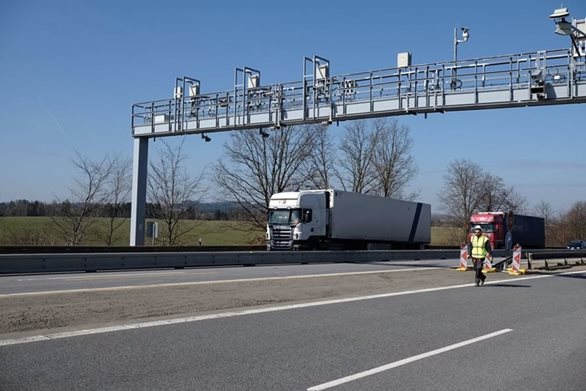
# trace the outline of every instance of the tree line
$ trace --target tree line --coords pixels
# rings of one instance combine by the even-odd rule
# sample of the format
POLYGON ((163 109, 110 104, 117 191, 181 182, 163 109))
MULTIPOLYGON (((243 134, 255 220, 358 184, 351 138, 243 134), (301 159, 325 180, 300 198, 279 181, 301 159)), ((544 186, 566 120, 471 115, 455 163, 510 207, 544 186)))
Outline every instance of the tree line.
MULTIPOLYGON (((0 202, 0 217, 46 217, 60 214, 62 210, 68 210, 71 206, 71 202, 66 200, 59 203, 55 202, 32 201, 32 200, 21 199, 7 202, 0 202)), ((208 202, 204 203, 188 202, 184 205, 179 206, 187 211, 186 216, 186 220, 237 220, 242 218, 242 212, 238 209, 237 205, 227 202, 208 202)), ((110 204, 104 204, 96 206, 95 217, 107 217, 112 213, 110 204)), ((157 205, 147 201, 145 209, 146 218, 153 219, 157 218, 157 205)), ((131 202, 125 202, 120 205, 119 214, 120 218, 130 218, 131 210, 131 202)))

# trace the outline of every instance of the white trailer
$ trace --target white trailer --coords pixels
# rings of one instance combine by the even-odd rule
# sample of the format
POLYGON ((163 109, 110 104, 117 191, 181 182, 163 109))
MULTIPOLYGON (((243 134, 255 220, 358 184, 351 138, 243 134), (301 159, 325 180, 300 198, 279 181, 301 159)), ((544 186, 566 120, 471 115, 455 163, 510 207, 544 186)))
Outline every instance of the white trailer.
POLYGON ((272 250, 313 249, 359 249, 390 248, 421 248, 430 242, 431 232, 431 205, 336 190, 308 190, 296 192, 275 193, 270 199, 267 227, 267 249, 272 250))

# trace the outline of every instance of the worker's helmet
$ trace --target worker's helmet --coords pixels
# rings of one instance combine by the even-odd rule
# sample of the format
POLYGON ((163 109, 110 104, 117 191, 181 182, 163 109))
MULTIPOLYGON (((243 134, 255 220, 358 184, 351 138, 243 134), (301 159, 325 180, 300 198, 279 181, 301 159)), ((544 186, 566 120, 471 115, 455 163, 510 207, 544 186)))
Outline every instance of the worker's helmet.
POLYGON ((475 225, 477 226, 474 226, 473 230, 475 231, 478 230, 482 231, 482 227, 479 225, 475 225))

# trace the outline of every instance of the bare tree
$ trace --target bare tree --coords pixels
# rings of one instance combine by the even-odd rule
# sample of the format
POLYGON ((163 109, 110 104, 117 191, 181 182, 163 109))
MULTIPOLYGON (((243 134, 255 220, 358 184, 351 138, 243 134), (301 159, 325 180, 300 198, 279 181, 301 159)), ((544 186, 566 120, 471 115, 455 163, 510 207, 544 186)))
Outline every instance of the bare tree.
POLYGON ((307 177, 310 184, 317 189, 325 189, 333 187, 333 180, 337 173, 336 168, 335 147, 330 135, 329 128, 325 126, 315 126, 315 140, 313 153, 309 155, 305 163, 305 169, 308 173, 307 177))
POLYGON ((339 163, 340 169, 337 175, 340 183, 343 189, 366 194, 374 190, 376 180, 376 171, 374 166, 375 152, 377 141, 377 136, 376 132, 369 129, 367 120, 357 120, 350 123, 347 127, 340 145, 340 154, 339 163))
POLYGON ((546 222, 553 219, 554 217, 554 212, 553 208, 549 202, 542 200, 540 200, 535 206, 533 209, 533 212, 536 216, 543 217, 546 222))
POLYGON ((68 200, 61 202, 61 208, 57 213, 51 216, 52 222, 57 228, 63 238, 69 245, 74 246, 81 244, 85 237, 89 229, 95 222, 95 213, 98 207, 104 201, 104 190, 108 179, 112 170, 112 161, 107 156, 100 161, 93 161, 76 151, 72 162, 78 173, 74 180, 74 186, 70 189, 70 197, 68 200))
POLYGON ((508 195, 506 199, 502 210, 508 211, 512 211, 516 213, 523 213, 527 207, 527 197, 523 196, 515 191, 513 186, 511 186, 508 191, 508 195))
POLYGON ((218 161, 214 166, 215 179, 218 185, 226 194, 228 198, 238 203, 248 217, 259 227, 264 227, 270 198, 272 194, 288 190, 297 190, 308 182, 308 176, 303 170, 299 170, 307 161, 314 151, 316 136, 316 126, 296 126, 283 128, 272 131, 268 137, 263 137, 257 132, 250 130, 232 132, 230 142, 224 145, 225 158, 218 161))
POLYGON ((385 197, 391 197, 401 199, 407 198, 412 199, 417 195, 414 193, 410 195, 405 194, 405 189, 409 182, 413 180, 417 172, 413 156, 411 154, 411 150, 413 146, 413 142, 409 134, 409 128, 404 125, 400 125, 397 120, 390 120, 385 118, 376 120, 373 124, 374 128, 376 144, 374 148, 374 157, 373 164, 376 175, 376 179, 375 192, 385 197))
POLYGON ((518 213, 522 211, 527 203, 526 198, 517 193, 512 186, 507 186, 502 179, 487 172, 478 165, 469 160, 455 160, 450 165, 444 178, 445 182, 439 195, 441 207, 447 212, 450 224, 454 227, 453 239, 460 241, 465 237, 470 217, 473 213, 481 211, 512 211, 518 213))
POLYGON ((199 201, 204 193, 203 182, 204 172, 194 177, 188 173, 184 165, 186 157, 183 152, 184 138, 177 148, 162 140, 162 147, 159 154, 159 158, 150 162, 148 185, 150 201, 153 205, 153 211, 156 217, 162 220, 163 225, 161 242, 165 245, 176 245, 183 236, 195 228, 194 224, 187 228, 182 222, 190 213, 188 201, 199 201))
POLYGON ((505 188, 503 179, 497 176, 493 176, 488 174, 484 174, 480 182, 481 188, 481 195, 478 204, 478 208, 485 211, 496 211, 502 209, 508 196, 507 191, 509 190, 505 188))
POLYGON ((103 208, 103 212, 107 219, 107 226, 106 230, 100 232, 100 236, 106 245, 111 246, 123 235, 120 230, 125 223, 127 219, 123 217, 123 206, 128 200, 131 189, 131 160, 123 158, 120 156, 116 156, 110 159, 111 170, 110 175, 106 183, 105 196, 103 208))
POLYGON ((524 209, 527 202, 525 197, 522 196, 515 191, 513 186, 507 186, 501 177, 496 176, 486 173, 481 180, 482 190, 482 195, 479 204, 479 209, 485 211, 498 211, 502 210, 511 211, 518 213, 524 209))
POLYGON ((579 201, 574 204, 566 214, 564 220, 568 226, 568 231, 569 236, 567 239, 567 241, 574 239, 586 240, 586 201, 579 201))
POLYGON ((544 218, 545 234, 545 238, 546 246, 553 246, 554 244, 553 239, 555 234, 553 233, 556 222, 554 211, 550 203, 541 199, 533 209, 533 213, 537 216, 544 218))
POLYGON ((455 160, 448 166, 448 171, 444 177, 444 185, 439 194, 440 204, 447 213, 447 219, 450 226, 455 227, 451 233, 452 239, 459 242, 465 239, 468 226, 469 219, 473 212, 477 210, 483 193, 483 188, 481 179, 485 177, 484 171, 481 167, 469 160, 455 160))

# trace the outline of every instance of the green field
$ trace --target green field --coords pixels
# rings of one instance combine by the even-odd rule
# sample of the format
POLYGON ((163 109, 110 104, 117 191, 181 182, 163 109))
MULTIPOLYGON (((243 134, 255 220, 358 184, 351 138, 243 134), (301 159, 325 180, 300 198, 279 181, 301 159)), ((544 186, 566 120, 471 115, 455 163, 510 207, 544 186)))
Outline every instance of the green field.
MULTIPOLYGON (((202 237, 202 244, 210 246, 237 245, 260 245, 264 244, 265 233, 263 229, 257 228, 246 222, 224 221, 200 221, 186 220, 181 222, 181 229, 190 231, 180 238, 179 245, 198 245, 198 239, 202 237)), ((0 245, 67 245, 64 234, 53 222, 49 217, 0 217, 0 245)), ((95 218, 81 245, 106 245, 104 235, 107 230, 108 220, 104 218, 95 218)), ((444 246, 457 245, 458 241, 453 240, 449 227, 432 227, 431 240, 431 246, 444 246)), ((129 241, 129 220, 125 218, 122 225, 115 233, 114 245, 127 246, 129 241)), ((146 238, 145 242, 148 246, 153 242, 150 238, 146 238)), ((164 230, 161 222, 159 222, 159 229, 162 235, 164 230)), ((161 241, 155 239, 154 245, 162 245, 161 241)))
POLYGON ((466 240, 465 236, 460 238, 461 231, 452 229, 454 228, 443 226, 432 226, 431 231, 431 246, 457 246, 466 240))
MULTIPOLYGON (((202 244, 211 246, 264 244, 265 232, 245 222, 225 221, 200 221, 187 220, 180 222, 182 231, 190 231, 180 238, 179 245, 197 245, 199 238, 202 238, 202 244)), ((0 245, 66 245, 65 235, 53 222, 49 217, 1 217, 0 222, 0 245)), ((95 218, 81 245, 105 245, 104 235, 107 231, 108 219, 102 218, 95 218)), ((125 219, 121 226, 115 233, 114 245, 126 246, 129 242, 129 220, 125 219)), ((152 244, 151 238, 145 238, 145 244, 152 244)), ((159 222, 159 230, 162 234, 164 230, 161 222, 159 222)), ((154 245, 162 245, 160 241, 156 239, 154 245)))

